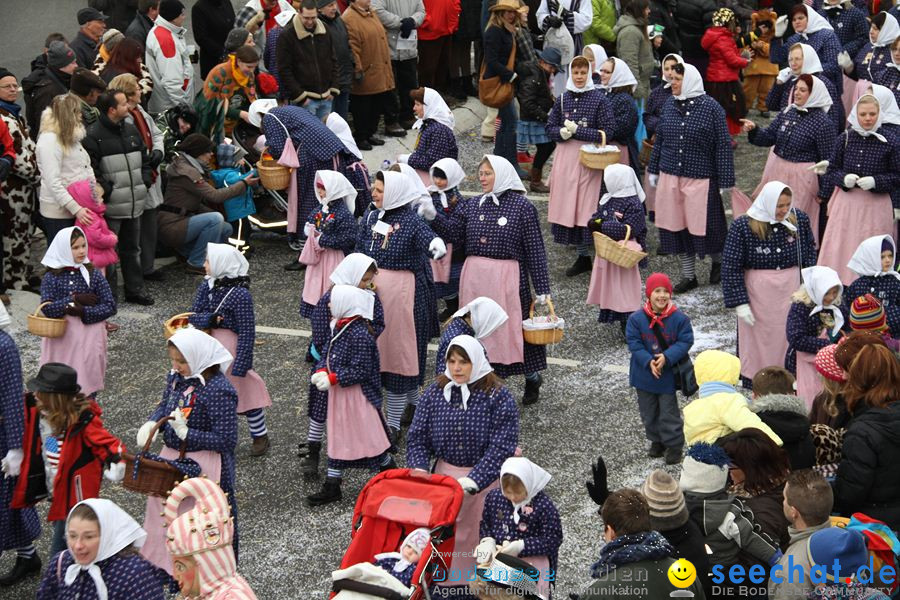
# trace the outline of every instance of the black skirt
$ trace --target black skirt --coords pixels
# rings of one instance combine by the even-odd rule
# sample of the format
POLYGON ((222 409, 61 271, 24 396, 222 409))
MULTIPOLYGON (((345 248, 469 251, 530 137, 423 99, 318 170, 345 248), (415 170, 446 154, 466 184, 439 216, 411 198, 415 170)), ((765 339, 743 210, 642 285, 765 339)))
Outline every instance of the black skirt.
POLYGON ((746 117, 747 113, 745 96, 740 81, 735 81, 727 82, 706 82, 705 86, 707 93, 719 103, 725 111, 727 117, 736 122, 746 117))

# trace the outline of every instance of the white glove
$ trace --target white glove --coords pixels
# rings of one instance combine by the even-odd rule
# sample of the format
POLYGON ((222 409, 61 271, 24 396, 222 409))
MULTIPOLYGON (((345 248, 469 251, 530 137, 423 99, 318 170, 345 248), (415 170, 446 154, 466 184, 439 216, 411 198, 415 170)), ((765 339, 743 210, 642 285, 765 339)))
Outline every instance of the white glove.
POLYGON ((571 132, 573 134, 577 132, 578 126, 576 123, 570 120, 566 119, 563 124, 565 128, 571 132))
POLYGON ((788 20, 786 15, 782 15, 776 19, 774 31, 776 37, 780 38, 786 33, 788 24, 788 20))
POLYGON ((476 547, 474 553, 477 565, 489 565, 492 561, 494 556, 497 552, 497 548, 495 539, 490 537, 484 537, 476 547))
POLYGON ((186 439, 188 432, 188 426, 183 411, 180 409, 174 409, 170 416, 174 417, 174 421, 170 421, 169 424, 178 438, 182 440, 186 439))
POLYGON ((828 160, 822 160, 807 168, 817 175, 824 175, 826 172, 829 165, 830 164, 828 160))
POLYGON ((456 479, 464 491, 465 492, 472 495, 476 494, 478 491, 478 486, 471 478, 467 477, 463 477, 456 479))
POLYGON ((839 65, 843 70, 846 74, 850 74, 854 68, 854 62, 846 51, 841 51, 837 57, 837 61, 839 65))
POLYGON ((326 391, 331 388, 331 384, 328 373, 324 371, 316 371, 311 377, 311 383, 320 391, 326 391))
POLYGON ((724 197, 725 194, 731 191, 732 188, 728 187, 729 188, 719 188, 719 190, 720 196, 724 197))
POLYGON ((402 154, 398 155, 397 161, 398 163, 407 164, 410 154, 402 154))
POLYGON ((573 133, 569 130, 564 127, 559 129, 560 136, 564 141, 568 140, 572 137, 573 133))
POLYGON ((850 188, 854 187, 859 179, 858 175, 851 173, 845 175, 843 182, 845 188, 850 188))
MULTIPOLYGON (((150 435, 151 431, 156 424, 154 421, 147 421, 140 427, 137 433, 136 440, 138 447, 142 449, 145 445, 150 435)), ((149 440, 152 442, 158 434, 154 433, 153 439, 149 440)))
POLYGON ((780 70, 776 78, 777 82, 784 84, 791 79, 792 75, 792 70, 786 67, 786 68, 780 70))
POLYGON ((900 209, 895 209, 897 208, 893 209, 894 219, 896 221, 900 220, 900 209))
POLYGON ((755 318, 750 307, 750 305, 745 303, 737 306, 735 310, 737 317, 742 320, 747 324, 751 326, 755 325, 755 318))
POLYGON ((431 221, 435 219, 436 215, 436 210, 432 201, 427 201, 419 204, 417 211, 418 215, 427 221, 431 221))
POLYGON ((546 305, 548 300, 550 299, 550 295, 548 294, 538 294, 535 299, 535 303, 538 305, 546 305))
POLYGON ((315 224, 311 223, 308 222, 304 224, 304 230, 303 228, 304 234, 307 238, 308 237, 315 231, 315 224))
POLYGON ((524 540, 517 540, 513 541, 507 541, 502 545, 500 549, 500 553, 506 554, 512 556, 518 556, 524 549, 524 540))
POLYGON ((21 471, 21 466, 24 456, 21 448, 14 449, 10 449, 0 463, 2 471, 8 478, 17 477, 21 471))
POLYGON ((859 178, 856 183, 858 187, 864 190, 872 190, 875 186, 875 182, 874 177, 870 176, 865 176, 859 178))
POLYGON ((648 179, 650 186, 655 188, 658 186, 659 178, 659 174, 648 173, 648 179))
POLYGON ((446 246, 444 242, 440 237, 435 237, 431 242, 428 249, 434 259, 437 260, 444 256, 447 252, 446 246))
POLYGON ((104 478, 112 482, 118 482, 123 480, 125 472, 125 461, 118 461, 120 462, 110 464, 107 470, 106 469, 103 473, 104 478))

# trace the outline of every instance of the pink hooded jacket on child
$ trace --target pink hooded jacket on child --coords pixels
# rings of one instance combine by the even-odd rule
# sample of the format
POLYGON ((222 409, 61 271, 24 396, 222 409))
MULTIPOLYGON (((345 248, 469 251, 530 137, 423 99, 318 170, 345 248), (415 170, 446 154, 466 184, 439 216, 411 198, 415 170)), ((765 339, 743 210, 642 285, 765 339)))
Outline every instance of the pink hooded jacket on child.
POLYGON ((91 225, 78 224, 85 234, 88 244, 88 258, 95 267, 102 268, 120 262, 116 252, 117 236, 109 228, 103 216, 106 210, 106 205, 95 200, 93 187, 91 182, 87 180, 81 180, 68 185, 67 191, 81 207, 87 208, 95 213, 95 218, 91 225))

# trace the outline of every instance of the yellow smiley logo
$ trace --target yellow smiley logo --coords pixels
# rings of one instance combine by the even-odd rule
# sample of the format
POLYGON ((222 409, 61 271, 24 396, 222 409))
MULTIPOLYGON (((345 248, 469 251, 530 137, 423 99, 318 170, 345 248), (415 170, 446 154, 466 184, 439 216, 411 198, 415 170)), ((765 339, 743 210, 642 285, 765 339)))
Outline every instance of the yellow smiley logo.
POLYGON ((671 584, 677 588, 686 588, 692 585, 696 578, 696 570, 693 564, 688 560, 681 558, 674 562, 668 569, 668 578, 671 584))

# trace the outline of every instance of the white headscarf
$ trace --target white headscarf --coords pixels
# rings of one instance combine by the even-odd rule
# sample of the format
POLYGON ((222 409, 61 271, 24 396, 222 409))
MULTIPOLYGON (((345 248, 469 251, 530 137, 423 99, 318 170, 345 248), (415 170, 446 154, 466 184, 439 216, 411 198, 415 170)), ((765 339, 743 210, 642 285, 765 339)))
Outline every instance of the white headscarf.
POLYGON ((297 12, 292 8, 289 10, 282 8, 281 12, 275 16, 275 20, 278 26, 285 28, 297 12))
POLYGON ((594 57, 594 73, 599 73, 599 68, 608 58, 607 52, 605 50, 600 44, 589 44, 584 47, 584 49, 590 49, 594 57))
MULTIPOLYGON (((683 59, 679 54, 675 53, 671 53, 666 55, 663 59, 661 63, 664 67, 666 61, 671 57, 675 59, 678 63, 684 65, 685 63, 683 59)), ((671 87, 671 83, 665 76, 663 71, 661 77, 664 82, 664 87, 669 88, 671 87)))
POLYGON ((622 198, 634 196, 638 197, 640 202, 644 201, 646 197, 639 180, 634 171, 630 166, 619 164, 614 164, 603 170, 603 180, 608 191, 601 198, 599 202, 601 206, 606 204, 612 198, 622 198))
POLYGON ((248 111, 248 119, 251 124, 258 128, 261 128, 262 116, 272 109, 278 106, 277 100, 273 99, 258 99, 250 104, 248 111))
POLYGON ((809 314, 811 316, 825 309, 830 309, 834 319, 834 326, 830 334, 836 335, 844 323, 843 314, 839 307, 832 304, 828 305, 823 304, 824 297, 831 288, 838 286, 840 290, 836 298, 840 298, 843 291, 843 286, 836 271, 829 267, 821 266, 814 266, 803 269, 801 273, 806 291, 816 305, 809 314))
POLYGON ((804 32, 800 34, 804 39, 808 39, 808 35, 824 30, 833 31, 833 28, 826 18, 821 15, 815 10, 806 5, 805 10, 808 20, 807 27, 804 32))
POLYGON ((7 310, 1 301, 0 304, 0 330, 7 331, 11 321, 10 317, 7 310))
POLYGON ((441 204, 444 208, 448 208, 448 203, 446 195, 446 190, 451 190, 458 187, 465 178, 465 174, 458 162, 454 159, 448 157, 439 160, 434 163, 429 171, 432 181, 432 185, 428 186, 427 190, 432 193, 438 193, 441 204), (440 169, 446 175, 447 185, 443 188, 438 188, 434 181, 434 169, 440 169))
POLYGON ((430 194, 424 183, 416 170, 412 167, 405 163, 398 163, 399 165, 400 171, 410 182, 417 195, 416 201, 417 203, 424 200, 431 201, 430 194))
POLYGON ((495 155, 485 154, 484 158, 488 160, 495 175, 494 183, 491 191, 483 194, 479 200, 479 207, 488 197, 498 207, 500 203, 499 196, 506 191, 510 190, 524 192, 525 189, 512 164, 505 158, 495 155))
POLYGON ((833 101, 823 81, 817 76, 811 75, 813 83, 809 96, 803 105, 797 105, 793 100, 793 92, 792 95, 792 103, 782 111, 787 112, 791 107, 795 108, 799 111, 807 112, 810 108, 821 108, 824 112, 828 112, 833 103, 833 101))
POLYGON ((871 85, 872 90, 870 93, 875 97, 879 104, 882 122, 887 124, 900 125, 900 110, 896 98, 890 89, 882 85, 876 84, 871 85))
POLYGON ((823 72, 821 61, 817 53, 813 47, 804 43, 798 43, 801 49, 803 56, 803 62, 800 74, 808 74, 812 75, 823 72))
POLYGON ((390 171, 381 171, 384 179, 384 192, 382 208, 385 211, 394 209, 408 204, 420 196, 420 192, 416 190, 411 179, 406 174, 390 171))
POLYGON ((422 118, 416 120, 412 127, 413 129, 417 129, 421 128, 425 120, 431 119, 448 127, 453 131, 455 124, 455 119, 451 110, 438 92, 425 86, 424 91, 424 113, 422 118))
POLYGON ((861 276, 872 276, 876 277, 885 276, 892 276, 900 280, 900 273, 892 269, 885 271, 882 270, 881 260, 882 246, 885 239, 889 240, 896 259, 896 244, 890 235, 878 235, 866 239, 860 243, 846 266, 861 276))
POLYGON ((505 323, 508 319, 508 315, 500 305, 492 299, 487 297, 478 297, 468 303, 453 314, 452 317, 463 317, 468 313, 470 316, 472 328, 477 339, 483 339, 495 331, 505 323))
POLYGON ((326 120, 326 127, 334 133, 348 150, 360 160, 363 158, 362 154, 357 145, 348 123, 337 113, 331 111, 326 120))
POLYGON ((500 472, 501 476, 508 474, 513 475, 521 481, 526 491, 526 498, 521 502, 513 505, 513 519, 517 525, 520 520, 520 510, 524 507, 549 483, 551 476, 548 472, 525 457, 518 457, 514 456, 506 459, 502 465, 500 472))
MULTIPOLYGON (((77 226, 65 228, 59 231, 53 239, 40 263, 51 269, 74 268, 78 268, 85 282, 90 286, 90 274, 85 265, 90 262, 87 255, 82 263, 76 264, 73 257, 71 246, 71 238, 74 230, 78 230, 84 235, 83 230, 77 226)), ((87 239, 85 235, 85 242, 87 245, 87 239)))
POLYGON ((631 86, 630 91, 633 93, 637 86, 637 81, 627 63, 619 58, 614 57, 610 59, 613 63, 613 71, 607 83, 599 86, 602 89, 606 89, 611 90, 623 86, 631 86))
POLYGON ((346 256, 331 273, 330 278, 331 282, 336 285, 345 285, 358 286, 366 272, 377 261, 367 255, 355 252, 346 256))
MULTIPOLYGON (((103 579, 101 570, 97 563, 110 558, 131 545, 141 547, 148 535, 130 515, 112 501, 106 499, 92 498, 80 502, 74 506, 72 510, 82 504, 89 506, 97 516, 99 526, 100 540, 98 551, 94 560, 88 565, 74 563, 66 569, 64 580, 66 586, 72 586, 81 571, 87 571, 88 575, 93 579, 99 600, 108 600, 108 594, 107 587, 103 579)), ((66 521, 67 526, 71 516, 71 510, 66 521)))
POLYGON ((680 95, 673 97, 678 100, 685 100, 701 96, 705 93, 702 77, 696 67, 688 63, 684 63, 684 74, 682 84, 682 90, 680 95))
POLYGON ((470 396, 470 391, 468 385, 477 381, 493 371, 483 347, 479 341, 472 336, 462 335, 451 339, 445 359, 449 356, 450 350, 455 346, 461 347, 468 356, 472 364, 472 370, 468 382, 459 385, 453 381, 448 365, 445 369, 444 375, 450 380, 443 388, 443 393, 445 400, 450 401, 452 389, 457 386, 461 390, 463 410, 467 410, 467 403, 470 396))
POLYGON ((891 45, 898 36, 900 36, 900 25, 895 17, 890 13, 886 13, 886 19, 883 26, 880 30, 875 42, 873 43, 873 47, 883 47, 891 45))
POLYGON ((862 95, 856 102, 852 108, 847 118, 847 122, 855 132, 864 137, 872 136, 881 141, 887 143, 886 137, 877 132, 883 124, 884 118, 884 112, 877 97, 870 93, 862 95), (857 112, 857 108, 860 102, 867 98, 874 99, 879 109, 878 117, 874 126, 869 130, 864 129, 859 122, 857 112))
POLYGON ((337 321, 344 318, 360 316, 368 320, 373 320, 375 297, 373 293, 353 285, 345 285, 341 284, 333 287, 331 291, 330 302, 330 310, 332 315, 331 328, 334 332, 337 321))
POLYGON ((404 559, 402 553, 402 549, 408 545, 416 550, 419 554, 421 559, 431 540, 429 529, 422 527, 414 530, 406 537, 400 546, 401 552, 393 552, 381 553, 374 556, 375 561, 390 558, 398 559, 392 569, 393 572, 402 572, 408 568, 412 563, 404 559))
MULTIPOLYGON (((791 190, 793 203, 793 192, 790 187, 780 181, 775 180, 766 183, 746 213, 749 217, 762 222, 772 224, 781 224, 794 233, 798 229, 793 224, 786 220, 776 221, 776 211, 778 200, 785 189, 791 190)), ((789 207, 788 216, 791 209, 789 207)))
POLYGON ((207 248, 207 257, 210 267, 210 274, 205 277, 210 288, 214 286, 216 280, 220 278, 227 278, 244 277, 248 275, 249 269, 249 263, 240 251, 233 246, 229 244, 208 243, 207 248))
POLYGON ((184 357, 192 371, 188 378, 198 378, 204 386, 206 382, 202 375, 203 371, 217 364, 223 372, 227 370, 233 360, 231 353, 216 339, 198 329, 190 327, 178 329, 168 340, 174 345, 184 357))
POLYGON ((595 89, 595 87, 590 70, 590 64, 589 67, 589 72, 584 86, 580 88, 576 87, 573 81, 571 73, 572 69, 572 62, 580 58, 587 60, 586 58, 579 55, 573 58, 569 63, 567 72, 568 74, 565 89, 568 91, 576 93, 581 93, 595 89))
POLYGON ((352 215, 355 210, 355 202, 358 192, 345 176, 338 172, 331 170, 317 170, 315 177, 317 185, 320 181, 325 191, 324 199, 317 196, 323 212, 327 213, 329 204, 332 200, 343 199, 348 210, 352 215))

